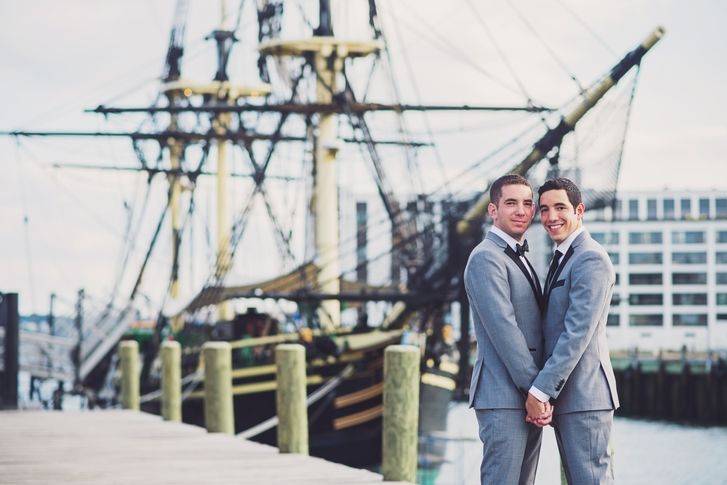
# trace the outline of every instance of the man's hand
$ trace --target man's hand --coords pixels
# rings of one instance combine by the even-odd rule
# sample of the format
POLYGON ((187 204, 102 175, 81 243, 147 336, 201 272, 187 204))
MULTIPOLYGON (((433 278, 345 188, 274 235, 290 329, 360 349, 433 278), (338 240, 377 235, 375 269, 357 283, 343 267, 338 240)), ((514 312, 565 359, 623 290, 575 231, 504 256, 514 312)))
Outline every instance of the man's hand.
POLYGON ((542 427, 548 425, 552 420, 553 408, 551 404, 547 402, 544 403, 540 401, 532 394, 529 393, 525 404, 527 413, 526 422, 542 427))

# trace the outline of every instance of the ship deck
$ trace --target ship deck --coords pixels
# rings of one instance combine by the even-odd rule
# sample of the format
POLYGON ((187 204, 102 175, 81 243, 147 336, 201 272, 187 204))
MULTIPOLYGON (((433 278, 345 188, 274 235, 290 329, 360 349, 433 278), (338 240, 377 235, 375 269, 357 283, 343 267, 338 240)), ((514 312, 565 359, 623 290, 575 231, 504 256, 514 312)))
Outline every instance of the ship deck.
POLYGON ((302 455, 280 454, 276 448, 221 434, 211 434, 199 427, 178 423, 165 422, 157 416, 132 411, 110 410, 104 411, 54 412, 46 411, 0 411, 0 484, 28 484, 32 483, 77 484, 151 483, 160 484, 279 484, 286 483, 309 484, 371 484, 383 482, 381 475, 302 455))

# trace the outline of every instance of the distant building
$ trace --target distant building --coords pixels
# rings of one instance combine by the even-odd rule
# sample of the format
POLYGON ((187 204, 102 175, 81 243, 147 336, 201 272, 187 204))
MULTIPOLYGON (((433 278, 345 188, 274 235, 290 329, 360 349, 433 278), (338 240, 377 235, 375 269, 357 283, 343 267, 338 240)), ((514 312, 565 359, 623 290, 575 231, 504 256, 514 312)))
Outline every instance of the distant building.
POLYGON ((586 225, 592 236, 608 250, 617 273, 617 284, 611 304, 607 328, 611 349, 678 349, 685 345, 692 350, 727 349, 727 191, 666 191, 621 193, 615 207, 588 213, 586 225))

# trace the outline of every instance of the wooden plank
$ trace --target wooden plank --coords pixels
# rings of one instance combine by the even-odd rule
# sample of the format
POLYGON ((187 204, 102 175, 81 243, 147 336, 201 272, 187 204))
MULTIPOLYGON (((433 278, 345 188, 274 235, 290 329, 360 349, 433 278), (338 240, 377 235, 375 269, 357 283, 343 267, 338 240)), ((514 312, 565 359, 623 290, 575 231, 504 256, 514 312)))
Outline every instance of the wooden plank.
POLYGON ((382 484, 381 475, 302 455, 279 454, 277 449, 224 434, 209 434, 202 428, 179 423, 164 422, 157 416, 130 411, 107 411, 65 412, 30 411, 0 412, 0 484, 118 484, 141 483, 168 484, 275 484, 279 483, 314 484, 382 484))

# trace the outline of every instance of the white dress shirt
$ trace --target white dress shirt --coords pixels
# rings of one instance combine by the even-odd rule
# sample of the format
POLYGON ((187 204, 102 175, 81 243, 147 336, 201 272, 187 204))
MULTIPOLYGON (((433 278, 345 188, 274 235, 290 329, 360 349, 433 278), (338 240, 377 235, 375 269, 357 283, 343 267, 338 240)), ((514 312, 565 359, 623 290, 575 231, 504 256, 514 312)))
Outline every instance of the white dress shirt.
MULTIPOLYGON (((491 232, 503 239, 506 243, 517 254, 517 250, 516 245, 522 243, 518 241, 501 229, 493 225, 490 229, 491 232)), ((519 256, 519 257, 523 264, 527 269, 529 273, 533 278, 537 279, 537 275, 534 275, 530 267, 529 263, 525 260, 524 256, 519 256)), ((526 241, 523 237, 522 242, 526 241)))
MULTIPOLYGON (((569 249, 573 241, 584 231, 584 227, 581 226, 570 234, 564 241, 559 244, 554 248, 554 253, 557 249, 563 257, 569 249)), ((533 385, 528 392, 542 402, 547 402, 550 400, 550 396, 540 390, 533 385)))

